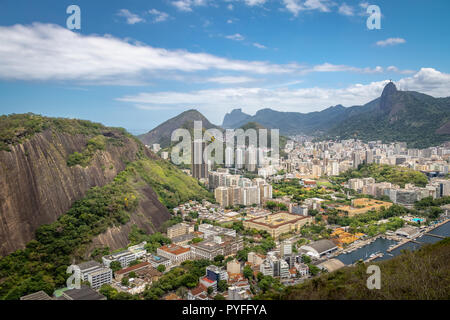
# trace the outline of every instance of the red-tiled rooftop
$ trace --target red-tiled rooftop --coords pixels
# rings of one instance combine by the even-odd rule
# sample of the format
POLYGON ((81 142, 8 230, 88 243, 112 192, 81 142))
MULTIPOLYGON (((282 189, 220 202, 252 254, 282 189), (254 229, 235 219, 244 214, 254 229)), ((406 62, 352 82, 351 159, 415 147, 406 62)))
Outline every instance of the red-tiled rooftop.
POLYGON ((214 281, 209 279, 210 278, 204 277, 201 279, 203 280, 210 283, 214 283, 214 281))
POLYGON ((175 244, 171 244, 169 245, 165 245, 159 248, 159 249, 167 252, 173 254, 177 255, 182 254, 186 252, 190 251, 190 248, 186 248, 179 246, 175 244))
POLYGON ((138 264, 137 264, 133 266, 129 267, 116 271, 116 274, 123 274, 128 273, 141 268, 148 266, 150 266, 150 263, 148 262, 143 262, 138 264))
POLYGON ((191 294, 195 296, 207 290, 205 286, 201 284, 199 284, 199 285, 191 290, 191 294))

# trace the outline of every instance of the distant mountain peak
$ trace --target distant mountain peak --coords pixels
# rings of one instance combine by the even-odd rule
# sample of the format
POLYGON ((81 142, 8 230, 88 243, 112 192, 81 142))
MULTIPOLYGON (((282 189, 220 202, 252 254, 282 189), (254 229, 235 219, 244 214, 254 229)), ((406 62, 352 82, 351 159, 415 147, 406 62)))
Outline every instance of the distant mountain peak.
POLYGON ((234 109, 225 115, 222 125, 223 128, 232 128, 236 126, 236 125, 244 122, 251 117, 251 116, 243 112, 241 108, 238 108, 234 109))
POLYGON ((382 93, 382 97, 388 95, 390 95, 397 92, 398 91, 396 86, 395 85, 391 80, 384 88, 382 93))
POLYGON ((394 99, 395 96, 398 91, 394 83, 392 81, 387 84, 383 90, 381 97, 380 106, 381 110, 386 111, 390 111, 392 108, 393 103, 394 99))
POLYGON ((144 134, 137 136, 144 144, 149 145, 156 143, 160 144, 162 148, 170 146, 171 142, 171 135, 174 130, 181 128, 188 129, 192 129, 194 126, 194 121, 201 121, 203 129, 207 129, 216 128, 221 130, 221 128, 212 124, 202 113, 195 109, 189 109, 170 119, 169 119, 150 131, 144 134))

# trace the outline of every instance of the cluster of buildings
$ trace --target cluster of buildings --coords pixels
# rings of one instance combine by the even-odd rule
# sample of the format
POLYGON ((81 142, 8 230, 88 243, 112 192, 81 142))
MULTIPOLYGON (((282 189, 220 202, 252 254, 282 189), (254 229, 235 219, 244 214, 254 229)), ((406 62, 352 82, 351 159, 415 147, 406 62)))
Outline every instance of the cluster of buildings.
POLYGON ((245 278, 240 271, 241 264, 237 261, 233 260, 228 263, 226 269, 213 265, 207 266, 205 275, 199 278, 199 282, 198 286, 188 291, 187 300, 211 300, 213 296, 219 293, 218 285, 221 280, 227 283, 227 290, 220 292, 226 300, 250 300, 253 295, 250 289, 250 285, 248 279, 245 278), (211 292, 209 295, 208 291, 209 287, 211 292))
POLYGON ((363 194, 371 195, 377 197, 387 196, 393 202, 407 207, 412 206, 415 202, 427 197, 432 197, 433 199, 450 196, 450 180, 436 178, 432 178, 428 184, 424 187, 418 187, 412 184, 406 184, 404 188, 400 188, 400 186, 387 182, 382 182, 376 183, 374 178, 368 177, 370 178, 356 179, 350 179, 347 184, 349 188, 363 194))
POLYGON ((203 259, 213 260, 217 255, 229 256, 234 254, 243 249, 243 239, 237 235, 235 230, 204 223, 198 226, 198 231, 194 231, 194 226, 185 223, 181 223, 168 228, 167 232, 168 236, 172 241, 171 245, 161 247, 157 249, 157 255, 169 259, 173 265, 178 265, 183 261, 188 260, 203 259), (175 243, 181 237, 188 237, 192 240, 183 246, 175 243), (192 241, 195 238, 203 240, 196 242, 192 241))
POLYGON ((78 264, 81 280, 89 282, 91 289, 98 289, 103 285, 108 283, 120 291, 127 292, 133 294, 142 292, 147 284, 150 284, 162 275, 156 268, 157 266, 146 260, 153 255, 147 253, 145 247, 146 243, 145 241, 137 245, 131 246, 128 249, 102 257, 103 265, 95 261, 90 261, 78 264), (110 265, 114 262, 119 263, 121 269, 113 273, 110 265), (134 277, 130 278, 127 286, 121 283, 122 278, 129 275, 133 273, 134 277), (138 260, 144 262, 137 262, 138 260))
POLYGON ((259 205, 266 199, 272 199, 272 186, 262 178, 257 178, 253 180, 237 175, 230 174, 228 169, 219 169, 216 171, 209 173, 209 189, 214 189, 215 199, 220 205, 221 207, 225 207, 239 205, 249 206, 254 204, 259 205))
POLYGON ((283 281, 292 278, 301 278, 309 275, 309 266, 303 263, 301 254, 292 252, 293 244, 290 240, 286 240, 280 243, 279 251, 269 251, 266 256, 252 252, 249 253, 246 265, 249 265, 253 269, 255 274, 259 272, 266 276, 270 276, 278 278, 283 281))
POLYGON ((446 175, 449 171, 450 146, 448 143, 442 146, 423 149, 408 149, 406 143, 401 142, 385 144, 380 141, 373 141, 366 143, 359 140, 352 139, 339 141, 328 141, 314 142, 295 139, 299 141, 288 143, 285 151, 288 155, 288 159, 281 162, 281 164, 286 173, 296 178, 311 178, 315 179, 324 176, 335 176, 352 168, 357 168, 361 164, 369 164, 373 163, 405 166, 425 173, 430 176, 446 175))
POLYGON ((180 205, 173 209, 174 213, 179 213, 184 218, 188 217, 193 211, 198 215, 198 219, 204 219, 221 223, 231 221, 235 219, 239 214, 238 212, 224 208, 217 204, 213 204, 206 200, 204 200, 201 202, 191 200, 191 201, 185 203, 180 205))

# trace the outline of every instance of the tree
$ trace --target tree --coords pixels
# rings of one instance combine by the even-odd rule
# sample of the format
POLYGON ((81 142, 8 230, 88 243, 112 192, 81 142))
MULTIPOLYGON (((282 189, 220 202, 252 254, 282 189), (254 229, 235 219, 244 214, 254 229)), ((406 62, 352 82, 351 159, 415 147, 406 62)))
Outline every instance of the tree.
POLYGON ((217 262, 222 262, 224 259, 224 255, 216 255, 218 256, 214 257, 214 261, 217 262))
POLYGON ((136 259, 136 260, 131 261, 129 264, 130 267, 136 265, 140 263, 140 260, 136 259))
POLYGON ((228 285, 226 280, 219 280, 218 285, 217 283, 218 290, 219 292, 223 292, 227 290, 228 289, 228 285))
POLYGON ((127 277, 123 277, 121 281, 121 284, 125 286, 128 286, 129 284, 129 278, 127 277))
POLYGON ((207 292, 209 296, 210 295, 212 294, 214 290, 212 286, 211 286, 207 288, 207 292))
POLYGON ((243 273, 244 277, 248 278, 246 279, 251 279, 251 278, 253 275, 253 271, 250 266, 246 265, 243 269, 243 273))
POLYGON ((160 264, 159 266, 158 264, 157 270, 162 273, 166 270, 166 267, 164 265, 160 264))
POLYGON ((219 294, 217 294, 214 298, 214 300, 225 300, 225 297, 223 295, 219 294))
POLYGON ((313 276, 317 275, 320 271, 320 270, 317 266, 310 264, 308 264, 310 274, 313 276))
POLYGON ((202 242, 204 239, 202 238, 196 237, 192 239, 191 242, 191 243, 195 244, 196 243, 202 242))
POLYGON ((262 272, 258 272, 257 275, 257 280, 258 282, 262 280, 264 278, 264 274, 262 272))
POLYGON ((99 291, 99 293, 103 295, 109 300, 113 300, 117 294, 119 292, 111 286, 107 284, 103 284, 105 285, 102 285, 99 291))
POLYGON ((122 269, 122 267, 119 261, 112 261, 110 264, 110 269, 114 272, 115 272, 122 269))
POLYGON ((302 256, 302 260, 303 262, 309 264, 307 263, 311 263, 311 258, 307 255, 303 254, 302 256))

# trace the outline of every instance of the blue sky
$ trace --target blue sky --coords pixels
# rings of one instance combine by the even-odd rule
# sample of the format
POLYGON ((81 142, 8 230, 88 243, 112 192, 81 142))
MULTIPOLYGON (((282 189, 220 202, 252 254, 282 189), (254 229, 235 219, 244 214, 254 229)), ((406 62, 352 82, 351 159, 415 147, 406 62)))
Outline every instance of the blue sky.
POLYGON ((450 2, 446 0, 347 1, 327 0, 178 0, 129 1, 1 0, 0 7, 0 114, 31 112, 47 115, 87 119, 114 126, 121 126, 136 134, 145 132, 184 110, 196 108, 216 124, 220 124, 225 113, 237 107, 251 114, 262 108, 303 112, 317 111, 336 104, 347 106, 363 104, 378 96, 387 80, 392 78, 401 90, 416 90, 435 96, 450 96, 450 41, 448 41, 450 2), (81 8, 81 30, 72 31, 66 28, 67 8, 72 3, 81 8), (378 5, 382 14, 380 30, 369 30, 366 25, 368 5, 378 5))

